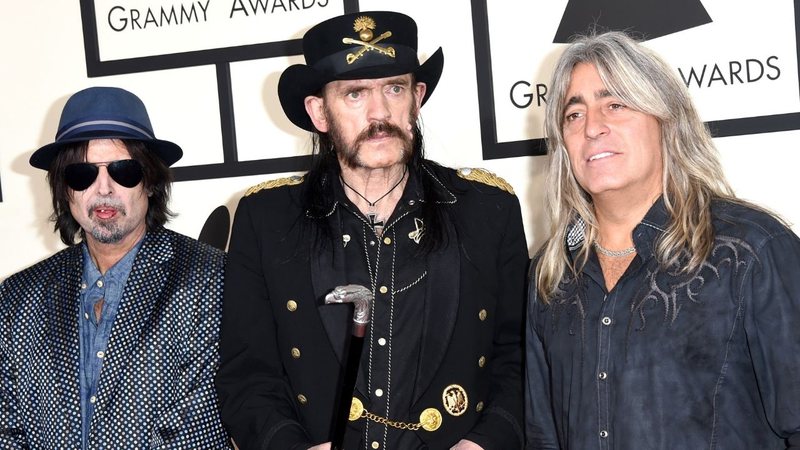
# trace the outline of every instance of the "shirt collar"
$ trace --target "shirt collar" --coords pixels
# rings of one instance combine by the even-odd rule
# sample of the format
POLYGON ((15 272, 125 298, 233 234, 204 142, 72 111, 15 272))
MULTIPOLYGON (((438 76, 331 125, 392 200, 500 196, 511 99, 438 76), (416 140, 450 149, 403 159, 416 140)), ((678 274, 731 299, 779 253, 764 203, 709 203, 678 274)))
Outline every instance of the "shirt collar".
MULTIPOLYGON (((637 249, 641 251, 644 247, 655 241, 656 237, 664 233, 668 224, 670 217, 663 199, 663 195, 656 200, 640 223, 634 228, 632 237, 637 249)), ((565 241, 568 250, 572 256, 581 248, 585 239, 586 224, 582 218, 578 217, 568 226, 565 241)))
POLYGON ((102 277, 108 281, 121 281, 126 280, 131 271, 136 255, 145 238, 141 238, 120 260, 107 270, 105 274, 101 274, 89 252, 88 247, 85 240, 81 245, 83 256, 83 283, 87 286, 93 285, 102 277))

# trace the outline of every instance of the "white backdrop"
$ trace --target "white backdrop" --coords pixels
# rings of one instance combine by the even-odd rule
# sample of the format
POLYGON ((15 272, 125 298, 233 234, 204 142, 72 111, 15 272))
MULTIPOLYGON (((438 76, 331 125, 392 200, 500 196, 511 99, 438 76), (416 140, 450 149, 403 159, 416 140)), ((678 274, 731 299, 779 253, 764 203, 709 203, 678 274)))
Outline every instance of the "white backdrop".
MULTIPOLYGON (((222 139, 215 67, 211 65, 88 78, 80 9, 77 1, 6 2, 0 15, 0 46, 3 64, 0 81, 0 280, 63 248, 48 219, 52 205, 43 172, 27 165, 31 151, 53 140, 62 106, 71 93, 92 85, 116 85, 136 92, 147 104, 157 137, 180 143, 186 154, 177 166, 222 163, 222 139)), ((544 156, 483 160, 480 129, 475 51, 470 2, 361 0, 360 10, 395 9, 413 16, 420 26, 420 51, 424 58, 442 45, 445 55, 445 68, 440 84, 422 112, 429 158, 454 167, 484 167, 506 178, 514 187, 521 201, 531 252, 543 241, 542 193, 544 156)), ((764 66, 770 56, 781 76, 750 83, 716 82, 711 85, 691 88, 706 120, 720 120, 800 111, 793 1, 769 0, 756 5, 738 0, 708 0, 703 2, 714 22, 677 35, 664 36, 648 43, 681 69, 711 67, 716 63, 728 81, 732 62, 756 59, 764 66), (740 32, 749 23, 748 33, 740 32)), ((560 46, 541 42, 552 37, 567 1, 513 1, 488 4, 498 135, 502 141, 541 137, 541 108, 534 104, 525 108, 509 107, 509 88, 517 80, 546 84, 550 64, 560 46)), ((247 5, 248 0, 204 0, 182 4, 223 8, 219 26, 210 21, 158 27, 150 23, 146 29, 127 28, 106 38, 100 29, 101 59, 127 58, 138 55, 220 46, 243 45, 264 40, 299 38, 305 29, 291 29, 293 22, 336 14, 342 3, 320 0, 307 11, 272 12, 271 16, 240 18, 233 24, 232 5, 247 5), (207 28, 216 26, 218 40, 208 44, 207 28), (284 28, 268 26, 270 20, 284 28)), ((295 56, 232 62, 230 69, 239 161, 302 155, 308 151, 309 136, 289 123, 281 111, 274 88, 282 69, 302 59, 295 56)), ((798 230, 800 207, 795 200, 800 130, 717 138, 725 170, 738 195, 777 211, 798 230)), ((168 227, 196 238, 209 214, 219 205, 226 205, 232 214, 244 189, 263 180, 288 175, 283 173, 177 182, 173 187, 172 209, 180 214, 168 227)), ((97 0, 98 24, 109 27, 107 11, 114 6, 142 9, 181 3, 158 0, 132 2, 97 0)))

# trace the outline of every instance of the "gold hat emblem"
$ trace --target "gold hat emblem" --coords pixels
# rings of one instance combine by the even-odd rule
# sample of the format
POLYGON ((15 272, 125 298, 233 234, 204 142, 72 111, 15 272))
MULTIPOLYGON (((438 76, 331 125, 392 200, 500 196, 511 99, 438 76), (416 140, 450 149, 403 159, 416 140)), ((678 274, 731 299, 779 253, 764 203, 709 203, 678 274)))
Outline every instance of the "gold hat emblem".
POLYGON ((363 55, 366 51, 376 51, 392 58, 396 57, 394 47, 376 45, 381 41, 392 36, 392 31, 387 31, 373 39, 374 35, 373 31, 376 27, 376 23, 371 17, 365 16, 361 16, 355 19, 353 28, 359 35, 359 39, 346 37, 341 40, 345 44, 357 44, 363 46, 354 53, 348 53, 346 56, 346 63, 351 64, 363 55))
POLYGON ((443 392, 442 397, 444 409, 450 414, 454 416, 459 416, 466 412, 468 405, 468 397, 466 392, 460 385, 454 384, 446 387, 443 392))

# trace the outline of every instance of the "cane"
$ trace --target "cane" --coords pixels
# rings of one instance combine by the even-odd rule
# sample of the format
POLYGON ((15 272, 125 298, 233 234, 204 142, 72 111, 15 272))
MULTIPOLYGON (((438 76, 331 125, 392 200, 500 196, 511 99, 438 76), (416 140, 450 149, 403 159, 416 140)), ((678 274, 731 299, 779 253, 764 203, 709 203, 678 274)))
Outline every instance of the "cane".
POLYGON ((352 334, 349 345, 346 351, 344 371, 342 375, 342 385, 336 405, 331 440, 331 450, 343 450, 343 442, 346 426, 350 411, 351 400, 356 382, 366 328, 370 321, 371 307, 374 297, 371 291, 364 286, 351 284, 334 288, 325 298, 325 304, 342 303, 354 303, 354 312, 352 322, 352 334))

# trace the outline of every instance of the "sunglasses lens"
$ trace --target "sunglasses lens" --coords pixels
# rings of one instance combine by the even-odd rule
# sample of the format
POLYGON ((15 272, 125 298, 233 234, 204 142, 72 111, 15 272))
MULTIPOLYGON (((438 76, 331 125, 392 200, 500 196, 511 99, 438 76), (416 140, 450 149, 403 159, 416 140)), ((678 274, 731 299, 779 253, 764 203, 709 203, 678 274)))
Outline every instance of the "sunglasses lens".
POLYGON ((126 160, 120 160, 110 163, 107 167, 109 174, 115 182, 127 188, 132 188, 138 185, 142 181, 143 175, 143 170, 141 165, 138 161, 131 159, 126 160))
POLYGON ((94 165, 87 163, 75 163, 73 164, 69 164, 65 169, 65 181, 70 188, 76 191, 82 191, 88 188, 93 183, 97 176, 99 169, 94 165))

